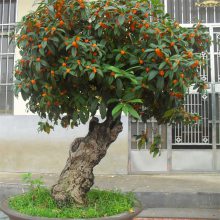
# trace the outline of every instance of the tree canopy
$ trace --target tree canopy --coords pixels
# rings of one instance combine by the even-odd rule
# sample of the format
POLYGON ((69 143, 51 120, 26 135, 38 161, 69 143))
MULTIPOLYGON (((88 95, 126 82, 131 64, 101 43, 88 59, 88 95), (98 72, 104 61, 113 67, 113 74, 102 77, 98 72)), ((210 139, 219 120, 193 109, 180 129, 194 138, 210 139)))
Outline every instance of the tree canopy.
POLYGON ((21 93, 23 99, 27 101, 27 106, 30 111, 38 114, 41 118, 45 118, 48 122, 40 122, 40 129, 49 132, 53 124, 61 123, 63 127, 69 126, 74 127, 81 123, 85 123, 99 110, 103 119, 110 113, 116 118, 123 112, 137 118, 141 117, 144 122, 151 117, 155 117, 159 123, 168 123, 179 120, 189 122, 198 120, 198 116, 184 112, 183 106, 185 93, 192 84, 200 92, 206 88, 205 83, 200 79, 199 69, 206 65, 206 61, 202 58, 201 53, 208 50, 211 41, 209 36, 206 32, 206 28, 199 23, 190 28, 182 27, 163 12, 162 7, 158 0, 137 0, 133 1, 115 0, 86 1, 82 0, 43 0, 39 5, 37 9, 25 16, 19 24, 16 36, 16 41, 21 57, 17 63, 15 73, 15 91, 17 95, 21 93))

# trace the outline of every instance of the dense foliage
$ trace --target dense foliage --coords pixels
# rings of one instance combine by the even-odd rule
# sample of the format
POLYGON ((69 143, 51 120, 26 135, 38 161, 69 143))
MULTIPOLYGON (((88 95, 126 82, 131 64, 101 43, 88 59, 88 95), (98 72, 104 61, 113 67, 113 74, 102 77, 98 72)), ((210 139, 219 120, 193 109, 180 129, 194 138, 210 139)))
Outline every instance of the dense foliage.
MULTIPOLYGON (((192 28, 184 28, 164 14, 158 0, 137 0, 133 1, 117 0, 86 1, 82 0, 44 0, 35 11, 25 16, 19 25, 16 38, 21 57, 16 66, 16 94, 21 94, 31 112, 37 113, 42 117, 56 124, 60 122, 63 127, 76 126, 81 122, 86 123, 99 109, 103 120, 108 112, 112 112, 115 118, 123 112, 137 118, 141 116, 144 121, 153 116, 161 123, 166 123, 181 120, 187 122, 199 120, 197 116, 186 113, 183 109, 183 103, 184 95, 193 83, 195 89, 202 91, 206 86, 199 76, 199 67, 207 64, 200 55, 202 51, 207 51, 210 43, 210 39, 204 27, 198 23, 192 28)), ((49 132, 52 126, 41 122, 40 126, 43 131, 49 132)))

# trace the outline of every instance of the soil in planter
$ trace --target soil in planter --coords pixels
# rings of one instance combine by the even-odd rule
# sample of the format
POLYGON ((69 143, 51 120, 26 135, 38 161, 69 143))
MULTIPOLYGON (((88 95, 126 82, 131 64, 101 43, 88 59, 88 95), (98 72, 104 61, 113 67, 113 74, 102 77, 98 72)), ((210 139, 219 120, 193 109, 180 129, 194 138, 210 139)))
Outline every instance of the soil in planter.
POLYGON ((58 206, 52 197, 49 189, 43 188, 40 188, 29 191, 28 193, 16 196, 10 199, 9 206, 13 209, 19 212, 27 215, 34 216, 54 218, 92 218, 99 217, 110 216, 125 212, 133 212, 132 207, 134 206, 135 198, 133 194, 124 194, 120 192, 107 191, 92 189, 87 195, 88 200, 87 205, 83 207, 79 207, 75 205, 70 203, 66 204, 61 207, 58 206))

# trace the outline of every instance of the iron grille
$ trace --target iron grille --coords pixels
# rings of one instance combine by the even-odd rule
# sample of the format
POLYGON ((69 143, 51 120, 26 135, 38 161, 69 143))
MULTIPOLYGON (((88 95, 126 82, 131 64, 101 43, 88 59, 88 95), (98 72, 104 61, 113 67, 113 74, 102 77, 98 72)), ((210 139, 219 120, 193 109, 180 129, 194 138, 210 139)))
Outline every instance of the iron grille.
POLYGON ((13 71, 14 63, 15 47, 13 43, 10 44, 10 33, 15 29, 16 13, 16 0, 0 0, 0 114, 13 114, 14 97, 13 94, 13 71))
POLYGON ((203 23, 220 23, 220 7, 198 7, 196 4, 197 0, 165 0, 164 2, 166 6, 167 10, 167 11, 170 15, 182 24, 190 24, 197 23, 199 20, 203 23))

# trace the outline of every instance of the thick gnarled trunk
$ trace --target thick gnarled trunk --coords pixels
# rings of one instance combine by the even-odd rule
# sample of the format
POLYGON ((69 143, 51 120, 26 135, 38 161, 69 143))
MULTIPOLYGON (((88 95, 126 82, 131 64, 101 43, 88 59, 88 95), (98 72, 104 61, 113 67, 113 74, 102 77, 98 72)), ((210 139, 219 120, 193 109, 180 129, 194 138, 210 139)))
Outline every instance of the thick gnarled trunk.
POLYGON ((93 169, 101 160, 106 154, 108 148, 111 143, 115 141, 119 134, 122 130, 122 124, 120 120, 116 121, 113 121, 112 117, 107 118, 103 123, 99 123, 98 119, 94 117, 90 122, 89 127, 89 132, 86 137, 82 138, 76 138, 70 147, 69 156, 65 167, 61 173, 58 182, 52 188, 52 194, 55 200, 60 204, 65 203, 71 200, 81 205, 86 203, 86 194, 90 189, 94 183, 93 169))

